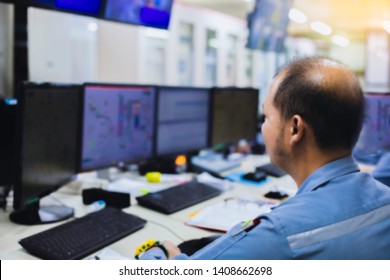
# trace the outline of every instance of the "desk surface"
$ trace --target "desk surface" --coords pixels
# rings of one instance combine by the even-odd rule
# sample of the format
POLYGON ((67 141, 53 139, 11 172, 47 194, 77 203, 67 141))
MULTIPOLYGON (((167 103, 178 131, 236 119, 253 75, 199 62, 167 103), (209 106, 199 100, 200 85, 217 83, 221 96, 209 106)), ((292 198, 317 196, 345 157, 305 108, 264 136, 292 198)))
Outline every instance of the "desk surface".
MULTIPOLYGON (((208 236, 213 234, 214 232, 186 225, 185 222, 191 213, 231 197, 238 197, 248 199, 264 199, 263 195, 272 189, 277 188, 281 190, 287 191, 291 194, 295 193, 296 189, 294 182, 288 175, 281 178, 276 178, 270 177, 267 182, 257 186, 246 185, 234 182, 231 190, 226 191, 221 195, 170 215, 162 214, 137 205, 136 200, 132 196, 132 206, 124 209, 124 211, 138 216, 148 221, 144 228, 108 246, 123 256, 132 257, 134 251, 137 246, 146 240, 151 238, 159 240, 169 240, 176 244, 186 240, 208 236)), ((17 225, 9 221, 8 216, 11 210, 10 208, 5 212, 0 212, 0 235, 1 239, 0 248, 0 259, 35 259, 35 257, 26 252, 18 243, 18 240, 60 224, 58 223, 30 226, 17 225)), ((80 217, 84 215, 88 212, 88 207, 82 204, 82 200, 80 195, 73 194, 67 194, 63 192, 56 192, 51 195, 65 204, 75 208, 75 216, 80 217)), ((236 170, 232 170, 224 173, 239 171, 248 172, 253 171, 255 167, 268 162, 268 157, 264 156, 248 156, 242 163, 240 168, 236 170)))

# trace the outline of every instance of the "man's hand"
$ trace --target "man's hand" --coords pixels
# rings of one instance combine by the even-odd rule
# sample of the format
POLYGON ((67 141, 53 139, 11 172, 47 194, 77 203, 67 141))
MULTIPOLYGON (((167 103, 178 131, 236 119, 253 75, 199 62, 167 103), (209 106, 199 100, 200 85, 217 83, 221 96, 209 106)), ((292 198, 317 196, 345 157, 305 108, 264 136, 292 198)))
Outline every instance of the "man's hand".
POLYGON ((172 259, 173 258, 177 255, 181 253, 180 249, 175 245, 171 242, 166 240, 162 242, 163 246, 165 247, 168 252, 168 259, 172 259))

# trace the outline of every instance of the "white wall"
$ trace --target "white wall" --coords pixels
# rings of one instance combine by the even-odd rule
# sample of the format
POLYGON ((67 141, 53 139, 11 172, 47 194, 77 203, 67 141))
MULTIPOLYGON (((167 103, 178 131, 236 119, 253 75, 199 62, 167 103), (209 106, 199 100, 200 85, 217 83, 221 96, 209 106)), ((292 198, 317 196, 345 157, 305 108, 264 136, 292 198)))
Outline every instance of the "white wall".
POLYGON ((344 64, 350 69, 355 72, 363 73, 365 66, 365 46, 364 42, 358 43, 360 42, 351 42, 348 47, 343 47, 332 45, 329 52, 329 56, 339 61, 344 64))
POLYGON ((269 84, 269 75, 273 75, 276 62, 275 58, 276 54, 264 55, 259 52, 245 49, 247 30, 246 21, 210 10, 178 3, 173 7, 169 30, 160 30, 100 20, 82 16, 30 8, 28 29, 29 35, 29 76, 30 80, 80 83, 86 81, 118 82, 123 83, 145 83, 179 85, 180 81, 180 37, 179 27, 182 22, 193 25, 193 48, 188 68, 191 72, 192 86, 231 86, 229 85, 260 87, 269 84), (206 56, 206 38, 207 30, 212 30, 216 32, 216 62, 217 74, 215 84, 208 84, 205 74, 206 56), (237 40, 234 48, 229 48, 229 39, 232 35, 237 40), (249 62, 247 56, 251 52, 253 60, 249 62), (253 76, 248 78, 248 73, 253 76), (252 69, 248 70, 250 64, 252 69), (228 68, 230 64, 230 73, 228 68))
POLYGON ((0 3, 0 96, 11 97, 13 96, 13 32, 13 10, 12 5, 0 3))
POLYGON ((174 85, 180 84, 179 73, 180 33, 179 29, 181 21, 193 25, 193 53, 191 69, 193 85, 200 86, 205 86, 204 72, 205 58, 206 34, 208 28, 217 31, 219 49, 217 51, 218 62, 217 67, 217 85, 229 85, 226 76, 227 36, 231 34, 238 37, 236 69, 236 84, 246 84, 241 74, 244 70, 245 64, 244 46, 246 38, 246 30, 245 23, 241 20, 208 10, 185 5, 178 3, 173 7, 169 31, 99 21, 99 30, 98 35, 99 39, 99 80, 107 80, 146 83, 160 83, 174 85))
MULTIPOLYGON (((249 50, 245 48, 248 32, 245 21, 214 11, 177 2, 173 8, 169 30, 160 30, 106 21, 82 16, 30 8, 29 13, 29 76, 31 80, 66 82, 101 81, 105 82, 144 83, 178 85, 183 82, 180 73, 183 61, 183 51, 187 49, 180 44, 180 23, 187 23, 193 26, 193 45, 188 56, 184 61, 191 76, 190 84, 196 86, 208 86, 205 67, 206 63, 206 30, 214 30, 217 36, 215 41, 217 62, 217 74, 215 86, 227 86, 231 85, 256 87, 261 89, 261 97, 263 101, 268 91, 269 84, 278 68, 293 57, 320 54, 321 47, 311 40, 299 38, 288 38, 286 42, 287 54, 280 54, 249 50), (235 36, 238 42, 229 59, 229 36, 235 36), (229 77, 227 67, 230 62, 236 68, 229 77), (248 61, 248 52, 252 57, 252 61, 248 61), (248 73, 253 76, 248 78, 248 73), (248 70, 250 64, 252 69, 248 70)), ((352 43, 347 49, 328 44, 325 54, 340 60, 353 70, 361 73, 366 70, 366 82, 370 85, 388 86, 390 82, 390 58, 388 33, 372 34, 368 36, 367 47, 361 43, 352 43), (367 56, 363 54, 367 49, 367 56), (388 39, 379 39, 384 36, 388 39)), ((12 55, 4 55, 4 40, 0 40, 0 82, 0 90, 11 92, 12 80, 12 55)), ((1 4, 0 16, 1 26, 10 25, 9 15, 4 15, 4 7, 9 5, 1 4)), ((0 36, 9 36, 13 32, 4 33, 4 29, 0 29, 0 36)), ((8 51, 13 48, 8 46, 8 51)))
POLYGON ((141 30, 135 26, 113 22, 99 20, 98 23, 97 48, 98 52, 97 60, 98 74, 97 80, 107 82, 136 83, 141 83, 141 76, 138 70, 141 62, 140 51, 141 51, 140 46, 141 30))
POLYGON ((171 34, 169 44, 168 62, 171 74, 169 80, 170 83, 177 83, 177 77, 174 73, 178 71, 178 63, 176 54, 178 50, 178 38, 177 38, 179 23, 182 22, 193 24, 194 28, 194 63, 193 67, 194 79, 194 84, 200 86, 205 84, 204 70, 206 62, 205 50, 206 46, 206 33, 208 29, 215 31, 217 35, 217 80, 216 85, 221 86, 232 85, 232 81, 227 80, 228 35, 232 35, 237 38, 236 55, 236 60, 233 64, 236 66, 234 75, 235 79, 234 84, 239 85, 245 84, 245 79, 242 74, 245 70, 246 57, 245 54, 245 45, 247 33, 246 23, 243 20, 214 11, 179 3, 174 6, 170 28, 171 34))
POLYGON ((193 25, 193 44, 189 67, 192 77, 192 86, 248 86, 264 88, 263 93, 266 93, 266 89, 276 70, 281 57, 274 53, 265 53, 246 49, 247 32, 246 21, 210 10, 188 5, 178 2, 173 7, 169 30, 160 30, 100 20, 82 16, 29 8, 29 60, 30 80, 69 82, 100 81, 105 82, 138 83, 180 85, 180 64, 182 60, 179 54, 184 50, 180 43, 180 26, 181 22, 193 25), (216 62, 217 74, 215 84, 208 84, 206 74, 206 44, 207 30, 212 30, 216 32, 216 40, 212 43, 217 46, 216 51, 216 62), (229 39, 232 35, 237 39, 234 48, 229 48, 229 39), (248 61, 248 52, 252 57, 252 61, 248 61), (95 31, 91 30, 91 26, 95 26, 95 31), (229 64, 233 72, 228 69, 229 64), (252 69, 248 70, 249 65, 252 69))
POLYGON ((33 8, 28 8, 28 42, 29 46, 28 50, 29 64, 29 79, 35 81, 43 81, 73 83, 81 83, 85 81, 92 81, 97 79, 97 21, 93 18, 51 11, 33 8))
POLYGON ((204 74, 206 37, 207 28, 217 32, 218 43, 217 56, 217 86, 233 85, 226 79, 227 47, 229 34, 237 37, 237 45, 234 77, 236 77, 234 84, 249 86, 243 74, 246 66, 245 45, 247 31, 245 21, 209 10, 177 3, 173 7, 169 31, 108 22, 99 20, 98 43, 98 79, 102 81, 116 81, 136 83, 152 83, 176 85, 180 84, 179 54, 180 50, 179 39, 179 27, 181 22, 193 24, 193 63, 190 67, 193 74, 193 86, 206 86, 204 74))
POLYGON ((367 35, 366 46, 366 64, 365 79, 367 91, 379 92, 383 91, 388 93, 390 89, 390 41, 389 34, 383 30, 374 31, 370 31, 367 35))

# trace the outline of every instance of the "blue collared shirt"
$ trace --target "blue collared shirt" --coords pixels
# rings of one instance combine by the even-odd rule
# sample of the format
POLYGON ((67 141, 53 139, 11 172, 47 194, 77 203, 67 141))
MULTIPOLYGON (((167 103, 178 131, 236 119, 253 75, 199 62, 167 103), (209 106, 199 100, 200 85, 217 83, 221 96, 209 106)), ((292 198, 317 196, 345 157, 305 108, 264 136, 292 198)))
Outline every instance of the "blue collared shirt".
MULTIPOLYGON (((359 172, 359 168, 351 157, 345 157, 325 165, 314 172, 304 181, 296 195, 273 209, 270 213, 260 215, 261 222, 254 227, 244 228, 240 223, 215 241, 190 256, 179 254, 175 259, 308 259, 390 259, 390 189, 376 180, 369 174, 359 172)), ((161 258, 160 250, 146 251, 141 259, 156 259, 161 258)))
POLYGON ((383 155, 382 155, 376 166, 377 167, 373 170, 372 175, 378 180, 389 186, 390 186, 390 152, 387 152, 383 155))

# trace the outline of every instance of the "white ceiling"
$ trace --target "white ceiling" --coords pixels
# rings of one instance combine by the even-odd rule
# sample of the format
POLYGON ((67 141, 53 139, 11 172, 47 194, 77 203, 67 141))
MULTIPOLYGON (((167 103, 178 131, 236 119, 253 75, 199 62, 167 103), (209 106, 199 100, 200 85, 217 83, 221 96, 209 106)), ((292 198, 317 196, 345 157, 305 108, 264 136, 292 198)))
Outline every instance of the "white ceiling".
MULTIPOLYGON (((290 22, 288 29, 290 35, 301 36, 312 38, 319 38, 324 37, 312 31, 310 27, 310 22, 317 20, 321 20, 333 28, 333 34, 338 34, 346 36, 351 40, 360 41, 364 40, 367 29, 382 28, 384 20, 390 20, 390 0, 294 0, 293 7, 298 8, 307 15, 308 19, 307 23, 301 24, 290 22)), ((255 0, 176 0, 176 1, 204 7, 212 9, 244 19, 246 19, 246 16, 253 8, 255 0)))

